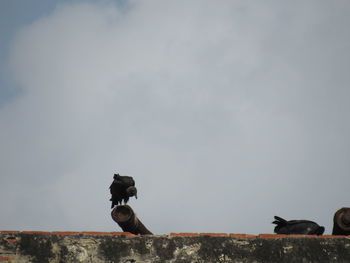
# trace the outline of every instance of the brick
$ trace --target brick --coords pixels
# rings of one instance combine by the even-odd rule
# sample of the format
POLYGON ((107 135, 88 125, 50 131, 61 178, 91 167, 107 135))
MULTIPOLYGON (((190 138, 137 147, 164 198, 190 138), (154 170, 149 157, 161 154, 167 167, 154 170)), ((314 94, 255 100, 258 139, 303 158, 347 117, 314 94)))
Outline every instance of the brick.
POLYGON ((115 235, 119 236, 117 235, 122 236, 134 237, 137 236, 129 232, 110 232, 111 235, 115 235))
POLYGON ((82 234, 89 235, 112 235, 112 233, 110 232, 82 232, 82 234))
POLYGON ((26 234, 40 234, 44 235, 51 234, 51 232, 39 231, 24 231, 21 233, 26 234))
POLYGON ((51 232, 51 234, 59 235, 64 236, 72 235, 76 235, 80 234, 80 232, 64 231, 54 231, 56 232, 51 232))
POLYGON ((7 238, 5 239, 8 243, 13 244, 11 243, 15 243, 18 241, 14 238, 7 238))
POLYGON ((324 238, 346 238, 349 236, 339 235, 322 235, 317 237, 324 238))
POLYGON ((0 261, 9 261, 14 259, 14 257, 12 256, 0 256, 0 261))
POLYGON ((0 234, 6 234, 19 233, 19 231, 0 231, 0 234))
POLYGON ((295 238, 315 238, 320 236, 314 235, 308 235, 294 234, 290 234, 292 235, 287 235, 288 237, 295 238))
POLYGON ((199 234, 197 233, 190 233, 184 232, 186 233, 170 233, 170 236, 199 236, 199 234))
POLYGON ((230 237, 237 238, 246 238, 253 239, 258 237, 256 235, 246 234, 229 234, 230 237))
POLYGON ((228 236, 228 234, 226 233, 200 233, 201 236, 228 236))
POLYGON ((281 234, 260 234, 259 233, 258 238, 273 239, 283 238, 287 237, 287 235, 281 234))

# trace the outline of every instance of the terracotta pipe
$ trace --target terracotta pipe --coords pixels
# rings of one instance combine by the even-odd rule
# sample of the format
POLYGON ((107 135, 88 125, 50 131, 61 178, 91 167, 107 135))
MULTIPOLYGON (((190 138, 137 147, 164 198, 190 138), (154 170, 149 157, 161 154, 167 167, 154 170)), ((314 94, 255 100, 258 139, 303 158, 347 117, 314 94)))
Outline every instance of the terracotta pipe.
POLYGON ((340 209, 334 214, 333 222, 334 222, 332 234, 335 235, 350 235, 350 208, 346 207, 344 207, 340 209))
POLYGON ((147 235, 152 235, 152 232, 149 231, 137 217, 136 215, 130 206, 126 205, 119 205, 114 208, 111 213, 112 219, 121 227, 124 232, 129 232, 134 234, 147 235))

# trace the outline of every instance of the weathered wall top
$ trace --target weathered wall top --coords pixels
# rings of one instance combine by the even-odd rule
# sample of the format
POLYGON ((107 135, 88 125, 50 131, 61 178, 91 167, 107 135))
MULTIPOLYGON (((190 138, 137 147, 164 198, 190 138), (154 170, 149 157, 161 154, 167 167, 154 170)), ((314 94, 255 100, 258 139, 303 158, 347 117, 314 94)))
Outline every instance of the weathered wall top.
POLYGON ((231 263, 268 263, 293 262, 304 263, 313 262, 317 263, 350 262, 350 237, 344 236, 313 236, 262 234, 257 236, 241 234, 189 233, 173 233, 169 235, 159 236, 154 235, 136 236, 129 233, 108 232, 31 232, 4 231, 0 233, 0 262, 26 263, 30 262, 37 263, 69 263, 74 262, 105 263, 109 262, 122 263, 187 263, 191 262, 198 263, 216 262, 231 263))

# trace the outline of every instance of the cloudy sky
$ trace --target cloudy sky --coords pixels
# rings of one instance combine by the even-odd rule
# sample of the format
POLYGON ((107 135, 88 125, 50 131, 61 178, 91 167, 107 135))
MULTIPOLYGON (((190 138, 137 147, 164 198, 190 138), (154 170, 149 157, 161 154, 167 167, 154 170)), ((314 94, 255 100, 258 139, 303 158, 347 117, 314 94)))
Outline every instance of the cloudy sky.
POLYGON ((97 231, 121 231, 110 217, 109 187, 114 173, 134 176, 140 199, 131 198, 130 204, 143 222, 153 233, 189 232, 273 233, 273 215, 293 219, 311 219, 326 227, 325 233, 331 233, 333 214, 338 208, 349 205, 350 163, 350 71, 350 2, 346 0, 328 1, 217 1, 213 0, 147 1, 125 0, 121 1, 27 0, 1 0, 0 5, 0 200, 1 215, 0 230, 97 231))

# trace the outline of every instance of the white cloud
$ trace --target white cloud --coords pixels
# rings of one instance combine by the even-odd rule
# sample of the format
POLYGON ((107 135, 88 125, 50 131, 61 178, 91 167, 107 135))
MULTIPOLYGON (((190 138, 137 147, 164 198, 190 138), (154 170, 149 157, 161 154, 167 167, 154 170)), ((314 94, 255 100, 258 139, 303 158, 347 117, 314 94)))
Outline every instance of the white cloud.
POLYGON ((335 4, 331 15, 326 4, 314 1, 311 6, 301 2, 286 6, 272 2, 250 4, 243 1, 227 2, 205 1, 130 1, 126 12, 111 4, 73 4, 60 6, 51 14, 22 29, 13 45, 10 65, 16 80, 24 88, 21 96, 1 109, 1 164, 4 183, 1 187, 1 205, 6 214, 2 228, 31 228, 79 230, 112 230, 116 227, 109 216, 108 187, 114 171, 129 174, 136 179, 140 198, 130 203, 152 232, 163 233, 184 231, 213 232, 273 232, 270 223, 274 214, 287 217, 316 219, 329 228, 332 214, 339 207, 345 205, 349 169, 349 142, 347 135, 349 130, 347 76, 349 46, 347 5, 335 4), (20 216, 23 205, 29 216, 26 220, 20 216))

